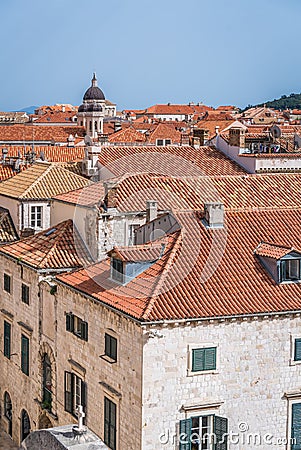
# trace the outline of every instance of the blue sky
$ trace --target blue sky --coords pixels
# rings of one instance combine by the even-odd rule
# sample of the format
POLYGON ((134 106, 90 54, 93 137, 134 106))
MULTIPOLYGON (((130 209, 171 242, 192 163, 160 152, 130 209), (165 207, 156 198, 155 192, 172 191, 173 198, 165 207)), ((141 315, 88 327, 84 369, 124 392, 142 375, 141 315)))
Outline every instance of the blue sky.
POLYGON ((0 110, 12 110, 31 105, 62 103, 80 104, 85 90, 90 84, 93 70, 97 72, 99 83, 107 98, 116 103, 119 109, 130 108, 143 108, 158 103, 200 101, 209 105, 233 104, 243 107, 294 92, 301 93, 301 66, 299 33, 301 12, 300 0, 127 0, 0 0, 1 27, 0 78, 1 83, 0 110))

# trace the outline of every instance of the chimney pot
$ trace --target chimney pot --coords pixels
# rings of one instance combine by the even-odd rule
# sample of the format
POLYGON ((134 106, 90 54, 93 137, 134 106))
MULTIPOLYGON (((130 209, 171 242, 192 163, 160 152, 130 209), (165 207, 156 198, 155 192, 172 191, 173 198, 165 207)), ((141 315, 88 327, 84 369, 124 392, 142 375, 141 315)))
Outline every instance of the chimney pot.
POLYGON ((146 203, 146 222, 149 222, 157 218, 158 212, 158 202, 154 200, 147 200, 146 203))
POLYGON ((204 214, 206 223, 208 227, 213 228, 222 228, 224 225, 224 205, 221 203, 216 202, 214 203, 208 203, 204 204, 204 214))

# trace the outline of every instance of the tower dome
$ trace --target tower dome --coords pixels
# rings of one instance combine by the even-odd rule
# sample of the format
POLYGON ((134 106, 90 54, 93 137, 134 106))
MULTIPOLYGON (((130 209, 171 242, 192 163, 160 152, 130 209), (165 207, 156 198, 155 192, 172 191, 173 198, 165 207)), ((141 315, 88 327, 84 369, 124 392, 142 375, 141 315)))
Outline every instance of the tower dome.
POLYGON ((84 101, 95 100, 105 100, 105 98, 104 94, 101 89, 97 86, 97 80, 96 75, 94 72, 92 80, 91 85, 87 90, 84 95, 83 99, 84 101))

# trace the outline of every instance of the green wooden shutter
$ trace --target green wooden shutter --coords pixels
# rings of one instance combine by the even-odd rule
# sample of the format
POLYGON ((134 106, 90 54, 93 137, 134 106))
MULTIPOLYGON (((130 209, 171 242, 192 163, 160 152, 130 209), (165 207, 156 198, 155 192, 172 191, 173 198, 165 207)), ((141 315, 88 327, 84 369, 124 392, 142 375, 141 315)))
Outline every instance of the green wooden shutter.
POLYGON ((84 424, 86 424, 87 408, 87 383, 86 383, 83 381, 81 381, 81 403, 84 411, 86 415, 84 419, 84 424))
POLYGON ((66 330, 72 332, 74 331, 74 317, 72 313, 66 313, 66 330))
POLYGON ((226 418, 221 417, 217 416, 214 416, 213 431, 215 437, 214 450, 227 450, 228 446, 227 438, 226 434, 228 433, 228 419, 226 418))
POLYGON ((73 406, 72 402, 73 398, 73 386, 72 373, 70 372, 65 371, 64 376, 64 398, 65 402, 64 406, 66 411, 70 413, 73 413, 73 406))
POLYGON ((300 361, 301 359, 301 339, 299 338, 297 339, 295 339, 295 343, 294 356, 294 360, 296 361, 300 361))
POLYGON ((10 359, 11 351, 11 324, 5 321, 4 322, 4 356, 10 359))
POLYGON ((110 352, 111 354, 111 358, 115 360, 116 362, 117 360, 117 339, 113 337, 112 336, 110 340, 111 346, 110 352))
POLYGON ((29 375, 29 340, 26 336, 22 335, 21 338, 21 369, 24 374, 29 375))
POLYGON ((180 427, 179 446, 179 450, 191 450, 191 436, 192 420, 193 419, 189 418, 180 421, 180 427))
POLYGON ((301 448, 301 403, 294 403, 296 404, 292 404, 292 427, 291 432, 292 444, 291 449, 294 450, 300 450, 301 448))
POLYGON ((203 371, 205 366, 205 349, 201 348, 199 349, 193 349, 192 352, 192 371, 194 372, 199 371, 203 371))
POLYGON ((88 323, 84 321, 82 321, 81 324, 81 338, 86 341, 88 341, 88 323))
POLYGON ((210 348, 206 348, 205 350, 205 353, 204 370, 215 370, 216 368, 216 348, 214 347, 210 348))

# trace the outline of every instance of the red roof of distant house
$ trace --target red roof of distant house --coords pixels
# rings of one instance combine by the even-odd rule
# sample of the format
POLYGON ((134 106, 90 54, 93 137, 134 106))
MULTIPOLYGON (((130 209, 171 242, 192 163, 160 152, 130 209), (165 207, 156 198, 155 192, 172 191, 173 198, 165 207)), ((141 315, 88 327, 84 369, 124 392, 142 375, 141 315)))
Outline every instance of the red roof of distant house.
POLYGON ((0 126, 0 141, 27 143, 29 142, 31 143, 36 141, 39 142, 53 142, 51 141, 57 142, 66 143, 70 135, 84 137, 86 133, 84 127, 74 126, 39 126, 24 124, 26 125, 18 124, 11 125, 6 125, 0 126))

